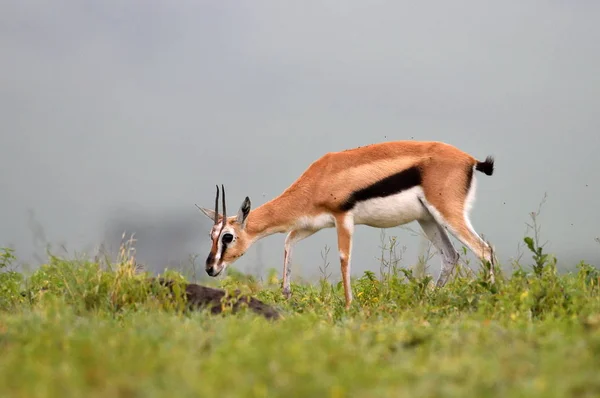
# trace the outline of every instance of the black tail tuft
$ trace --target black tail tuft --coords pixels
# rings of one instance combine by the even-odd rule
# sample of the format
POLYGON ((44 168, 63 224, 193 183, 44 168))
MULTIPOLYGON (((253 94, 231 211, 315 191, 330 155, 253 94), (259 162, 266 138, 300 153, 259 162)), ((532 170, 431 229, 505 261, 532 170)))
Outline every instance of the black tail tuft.
POLYGON ((487 156, 484 162, 477 162, 476 166, 476 170, 482 172, 487 175, 490 176, 493 174, 494 170, 494 158, 491 156, 487 156))

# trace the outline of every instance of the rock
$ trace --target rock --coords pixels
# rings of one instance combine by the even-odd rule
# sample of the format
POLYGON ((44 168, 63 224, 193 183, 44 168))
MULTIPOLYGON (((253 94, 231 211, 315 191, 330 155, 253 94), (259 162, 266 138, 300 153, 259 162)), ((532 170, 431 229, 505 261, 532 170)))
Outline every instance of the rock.
MULTIPOLYGON (((199 309, 209 307, 212 314, 218 314, 222 312, 222 300, 226 295, 226 291, 222 289, 213 288, 192 283, 184 283, 185 286, 186 296, 190 309, 199 309)), ((275 308, 253 297, 242 295, 240 291, 236 290, 228 299, 233 300, 232 311, 234 313, 238 312, 241 306, 245 305, 254 312, 270 320, 278 320, 281 316, 275 308)), ((169 287, 172 292, 173 285, 174 281, 161 278, 157 281, 163 286, 169 287)))

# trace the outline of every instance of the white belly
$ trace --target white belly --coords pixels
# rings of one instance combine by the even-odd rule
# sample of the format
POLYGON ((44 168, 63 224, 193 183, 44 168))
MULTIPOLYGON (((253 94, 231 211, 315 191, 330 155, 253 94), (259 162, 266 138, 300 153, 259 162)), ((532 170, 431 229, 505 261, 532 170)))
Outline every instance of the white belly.
POLYGON ((302 217, 296 222, 295 229, 304 230, 308 230, 317 231, 324 228, 330 228, 335 227, 335 218, 330 214, 324 213, 317 216, 309 217, 302 217))
POLYGON ((421 187, 417 186, 397 194, 387 197, 371 199, 367 201, 357 203, 351 211, 354 217, 354 223, 379 228, 391 228, 417 220, 428 216, 427 212, 419 200, 419 196, 423 196, 423 192, 421 187))

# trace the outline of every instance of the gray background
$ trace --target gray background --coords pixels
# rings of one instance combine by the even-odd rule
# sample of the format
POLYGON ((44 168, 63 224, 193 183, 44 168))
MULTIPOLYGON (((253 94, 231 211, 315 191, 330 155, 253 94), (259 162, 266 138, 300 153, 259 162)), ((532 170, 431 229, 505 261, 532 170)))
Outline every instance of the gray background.
MULTIPOLYGON (((247 194, 255 207, 280 193, 313 161, 325 153, 380 141, 402 139, 439 140, 451 143, 481 159, 492 153, 497 159, 494 177, 478 174, 478 196, 471 217, 476 229, 494 243, 503 263, 516 256, 530 215, 548 192, 541 218, 543 239, 566 267, 582 259, 598 263, 600 252, 597 208, 599 189, 597 169, 600 115, 600 2, 588 1, 417 2, 395 1, 335 1, 315 2, 252 1, 226 2, 182 1, 6 1, 0 2, 0 125, 3 133, 0 154, 0 245, 14 246, 20 259, 33 265, 45 259, 44 246, 73 255, 94 254, 103 240, 109 247, 118 244, 123 230, 137 233, 138 256, 156 270, 180 264, 196 253, 200 269, 208 251, 210 222, 193 205, 212 206, 216 184, 225 183, 230 211, 235 212, 247 194)), ((327 229, 298 244, 294 259, 295 275, 318 275, 322 249, 327 244, 334 278, 339 278, 335 232, 327 229)), ((380 230, 360 226, 355 235, 353 274, 379 270, 380 230)), ((255 246, 235 266, 243 270, 281 268, 284 235, 274 235, 255 246)), ((422 239, 400 228, 386 231, 408 247, 402 265, 411 265, 423 248, 422 239)), ((438 256, 430 261, 431 273, 438 274, 438 256)))

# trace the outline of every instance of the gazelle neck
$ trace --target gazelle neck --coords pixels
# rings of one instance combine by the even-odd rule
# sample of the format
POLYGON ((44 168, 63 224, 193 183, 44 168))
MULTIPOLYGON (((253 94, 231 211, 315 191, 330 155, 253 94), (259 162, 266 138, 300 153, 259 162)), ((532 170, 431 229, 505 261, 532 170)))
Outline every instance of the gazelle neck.
POLYGON ((303 202, 291 197, 291 193, 286 191, 279 196, 251 211, 248 216, 247 225, 247 233, 253 237, 254 241, 276 233, 284 233, 292 229, 300 215, 298 210, 303 208, 302 203, 303 202))

